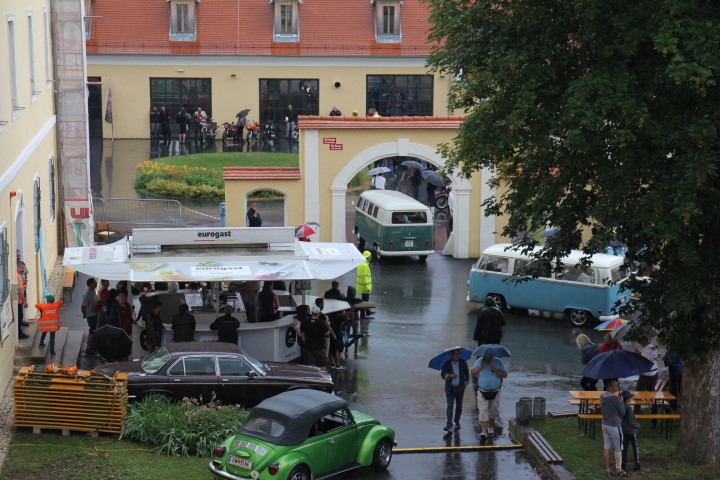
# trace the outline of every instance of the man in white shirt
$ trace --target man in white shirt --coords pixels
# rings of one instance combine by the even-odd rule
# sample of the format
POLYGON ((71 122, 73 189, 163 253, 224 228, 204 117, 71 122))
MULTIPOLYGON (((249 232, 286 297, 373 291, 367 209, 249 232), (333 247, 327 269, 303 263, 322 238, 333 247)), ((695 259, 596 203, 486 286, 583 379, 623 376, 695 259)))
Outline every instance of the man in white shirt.
POLYGON ((384 190, 386 185, 386 181, 385 177, 379 174, 373 177, 372 182, 374 189, 383 190, 384 190))

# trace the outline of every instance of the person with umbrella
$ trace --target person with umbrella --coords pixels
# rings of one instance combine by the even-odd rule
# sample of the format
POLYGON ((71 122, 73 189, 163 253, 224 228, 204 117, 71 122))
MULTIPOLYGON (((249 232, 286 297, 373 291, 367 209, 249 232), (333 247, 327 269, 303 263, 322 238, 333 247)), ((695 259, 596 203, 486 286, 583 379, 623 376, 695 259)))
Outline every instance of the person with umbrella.
POLYGON ((493 428, 493 434, 496 434, 495 420, 499 413, 499 395, 503 380, 509 375, 499 355, 509 356, 509 351, 500 345, 487 344, 479 346, 474 353, 478 357, 470 373, 473 378, 477 378, 478 387, 477 400, 479 412, 479 418, 481 429, 480 437, 481 443, 486 442, 488 435, 488 427, 493 428))
POLYGON ((445 381, 445 390, 447 406, 446 415, 446 425, 443 429, 447 432, 460 429, 460 420, 462 411, 464 392, 467 385, 470 379, 468 366, 466 360, 460 357, 460 347, 455 347, 450 352, 450 357, 443 363, 441 371, 441 376, 445 381))
MULTIPOLYGON (((588 336, 584 334, 580 334, 576 339, 576 344, 581 352, 581 363, 586 366, 592 358, 598 353, 598 346, 590 340, 588 336)), ((597 391, 597 379, 593 379, 589 377, 583 376, 581 379, 581 388, 586 391, 597 391)))
MULTIPOLYGON (((635 352, 641 355, 652 363, 650 369, 640 374, 636 386, 636 391, 653 391, 658 378, 658 371, 657 356, 658 358, 657 348, 653 343, 649 341, 647 335, 643 335, 638 342, 640 347, 635 349, 635 352)), ((640 413, 641 409, 640 405, 635 405, 634 409, 634 413, 640 413)), ((652 410, 653 415, 657 413, 657 406, 653 403, 652 410)), ((653 425, 654 427, 657 421, 653 420, 653 425)))

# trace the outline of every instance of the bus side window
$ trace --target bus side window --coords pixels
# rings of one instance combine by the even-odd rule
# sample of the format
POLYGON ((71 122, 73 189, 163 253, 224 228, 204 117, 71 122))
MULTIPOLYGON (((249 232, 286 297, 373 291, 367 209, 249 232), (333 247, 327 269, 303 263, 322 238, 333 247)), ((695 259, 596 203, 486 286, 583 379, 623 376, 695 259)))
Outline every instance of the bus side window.
POLYGON ((372 216, 375 218, 377 218, 379 208, 378 206, 374 206, 372 213, 372 216))

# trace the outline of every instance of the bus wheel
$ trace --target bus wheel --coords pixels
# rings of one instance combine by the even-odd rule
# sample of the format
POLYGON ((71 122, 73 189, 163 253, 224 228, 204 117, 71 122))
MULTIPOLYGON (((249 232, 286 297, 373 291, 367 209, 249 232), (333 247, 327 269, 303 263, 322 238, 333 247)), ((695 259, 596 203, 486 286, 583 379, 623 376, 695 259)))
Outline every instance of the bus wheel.
POLYGON ((358 234, 360 233, 356 233, 357 246, 360 251, 363 251, 365 248, 365 240, 358 234))
POLYGON ((491 293, 486 296, 486 300, 488 298, 492 299, 497 307, 502 311, 506 310, 507 308, 507 304, 503 296, 498 294, 492 293, 491 293))
POLYGON ((419 257, 419 261, 422 262, 426 262, 428 256, 426 255, 420 255, 419 257))
POLYGON ((575 309, 568 309, 566 313, 569 319, 572 324, 579 327, 583 326, 588 325, 593 317, 589 312, 585 310, 575 309))

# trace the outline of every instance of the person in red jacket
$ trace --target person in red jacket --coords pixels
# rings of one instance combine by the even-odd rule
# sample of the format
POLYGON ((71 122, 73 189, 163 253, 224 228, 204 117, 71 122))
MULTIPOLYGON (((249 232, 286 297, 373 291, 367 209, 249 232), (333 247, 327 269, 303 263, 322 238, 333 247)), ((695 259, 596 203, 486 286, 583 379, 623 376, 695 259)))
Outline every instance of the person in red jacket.
POLYGON ((63 303, 62 301, 56 301, 52 295, 46 295, 46 303, 42 304, 36 304, 35 307, 39 310, 41 315, 37 322, 38 329, 42 334, 40 340, 39 347, 45 347, 44 343, 47 333, 50 333, 49 347, 51 356, 55 356, 55 336, 61 325, 61 319, 59 314, 59 310, 63 303))

